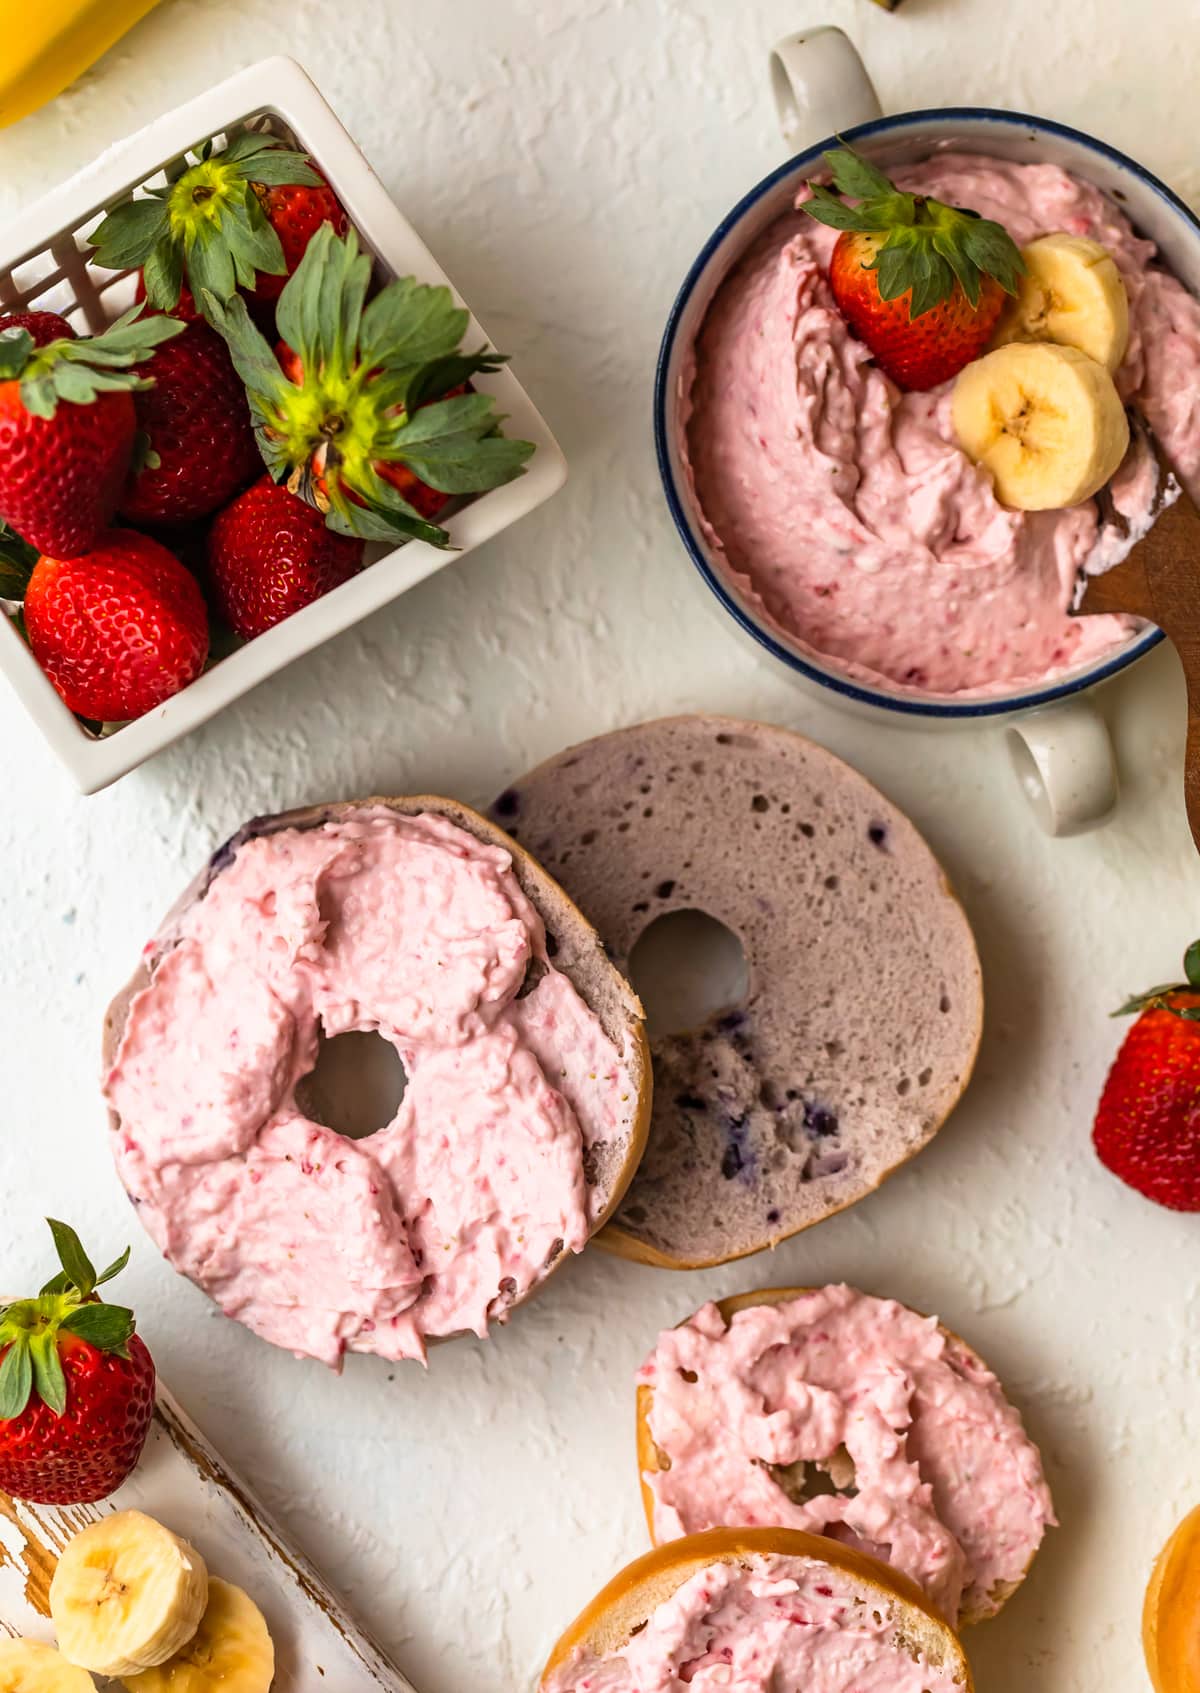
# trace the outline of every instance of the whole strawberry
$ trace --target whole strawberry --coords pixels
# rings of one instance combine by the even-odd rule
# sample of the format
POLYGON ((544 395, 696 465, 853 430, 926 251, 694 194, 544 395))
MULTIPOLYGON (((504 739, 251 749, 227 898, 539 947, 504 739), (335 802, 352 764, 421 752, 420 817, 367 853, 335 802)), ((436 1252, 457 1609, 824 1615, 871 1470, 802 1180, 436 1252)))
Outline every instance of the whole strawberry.
POLYGON ((239 637, 251 639, 350 579, 362 568, 363 541, 340 535, 328 528, 321 513, 265 475, 214 519, 207 544, 210 591, 216 609, 239 637))
POLYGON ((327 184, 305 156, 269 134, 244 130, 219 151, 210 139, 197 149, 179 176, 158 192, 114 206, 91 235, 97 266, 121 270, 141 266, 141 285, 150 304, 161 311, 189 315, 198 304, 206 317, 205 290, 226 301, 240 288, 269 306, 302 256, 309 237, 327 218, 345 228, 346 216, 327 184))
POLYGON ((245 393, 223 340, 203 322, 192 321, 183 333, 157 350, 149 367, 155 385, 135 397, 135 412, 141 436, 141 458, 122 497, 119 508, 122 518, 137 524, 181 524, 202 517, 224 505, 262 470, 262 460, 256 443, 245 393))
POLYGON ((1200 944, 1196 942, 1185 956, 1186 983, 1161 986, 1128 1002, 1117 1015, 1138 1014, 1112 1065, 1095 1117, 1093 1140, 1100 1161, 1126 1184, 1163 1207, 1186 1212, 1200 1212, 1200 944))
POLYGON ((204 668, 209 642, 206 607, 196 580, 164 545, 135 531, 116 528, 103 533, 90 553, 67 561, 42 556, 32 573, 24 597, 24 623, 32 651, 70 711, 95 722, 123 722, 145 715, 195 679, 204 668))
POLYGON ((933 199, 898 190, 887 176, 849 148, 826 152, 837 193, 814 183, 803 209, 820 222, 842 231, 832 253, 829 281, 839 310, 887 375, 907 390, 928 390, 948 381, 983 352, 992 336, 1007 294, 1015 294, 1024 263, 1014 241, 999 224, 933 199))
POLYGON ((0 1493, 35 1503, 80 1504, 101 1500, 116 1490, 135 1469, 145 1444, 154 1411, 156 1371, 150 1353, 136 1333, 132 1311, 102 1302, 96 1290, 116 1276, 128 1263, 129 1249, 98 1276, 73 1230, 61 1222, 49 1221, 62 1269, 34 1298, 17 1300, 0 1311, 0 1493))
POLYGON ((156 347, 182 331, 183 325, 168 317, 139 318, 136 306, 96 339, 58 338, 40 346, 26 327, 0 332, 0 517, 41 552, 67 558, 86 552, 112 517, 131 463, 136 431, 133 392, 149 385, 133 368, 150 357, 156 347))
POLYGON ((338 236, 346 235, 349 225, 347 214, 330 187, 323 180, 315 185, 293 184, 273 186, 255 184, 255 191, 269 222, 279 237, 287 275, 260 274, 254 291, 259 300, 274 301, 278 299, 289 277, 298 268, 311 240, 323 223, 328 222, 338 236))
POLYGON ((341 239, 327 222, 317 231, 279 299, 278 326, 283 343, 284 367, 254 324, 242 297, 223 302, 206 293, 205 310, 230 347, 235 366, 247 387, 260 448, 271 475, 321 511, 338 532, 386 542, 416 537, 444 547, 449 533, 432 521, 407 494, 453 497, 495 488, 519 476, 534 446, 504 437, 492 396, 467 389, 474 376, 497 370, 504 359, 486 347, 470 353, 460 350, 469 319, 446 289, 419 284, 413 276, 395 279, 368 300, 373 260, 360 250, 354 230, 341 239))
POLYGON ((25 330, 32 338, 35 346, 40 347, 58 339, 76 339, 76 333, 68 321, 56 313, 44 310, 22 310, 0 316, 0 333, 12 330, 25 330))

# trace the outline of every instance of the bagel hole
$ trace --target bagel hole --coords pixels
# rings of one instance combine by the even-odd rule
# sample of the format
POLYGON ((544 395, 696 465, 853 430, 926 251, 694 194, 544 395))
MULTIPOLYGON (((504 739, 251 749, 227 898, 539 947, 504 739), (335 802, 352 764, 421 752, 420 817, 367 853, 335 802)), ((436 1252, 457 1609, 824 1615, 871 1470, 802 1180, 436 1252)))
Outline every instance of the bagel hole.
POLYGON ((347 1031, 332 1037, 320 1033, 316 1061, 312 1070, 296 1085, 296 1101, 305 1116, 350 1140, 366 1139, 391 1123, 399 1110, 408 1080, 399 1054, 391 1042, 375 1031, 347 1031))
POLYGON ((694 1031, 720 1015, 743 1006, 749 994, 749 970, 743 946, 737 935, 721 921, 696 908, 664 913, 648 924, 636 941, 629 956, 629 975, 646 1011, 648 1035, 653 1039, 694 1031))

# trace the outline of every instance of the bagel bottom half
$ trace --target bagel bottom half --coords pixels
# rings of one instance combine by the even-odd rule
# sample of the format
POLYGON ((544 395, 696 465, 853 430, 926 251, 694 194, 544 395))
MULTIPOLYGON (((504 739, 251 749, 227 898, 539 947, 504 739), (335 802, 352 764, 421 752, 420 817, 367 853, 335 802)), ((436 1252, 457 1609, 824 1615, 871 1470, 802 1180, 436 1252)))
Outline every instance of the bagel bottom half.
MULTIPOLYGON (((559 1638, 543 1671, 539 1693, 575 1693, 605 1664, 604 1693, 625 1693, 644 1683, 622 1679, 616 1665, 633 1641, 643 1642, 633 1650, 662 1652, 652 1679, 663 1690, 690 1684, 700 1693, 729 1681, 728 1659, 713 1664, 714 1674, 706 1674, 705 1653, 694 1655, 695 1637, 679 1630, 677 1617, 660 1639, 652 1639, 654 1615, 695 1578, 720 1566, 731 1566, 771 1582, 793 1578, 821 1597, 825 1631, 836 1630, 831 1652, 822 1652, 815 1612, 793 1619, 800 1652, 825 1658, 824 1663, 805 1666, 806 1679, 796 1687, 820 1687, 821 1693, 854 1693, 863 1685, 864 1653, 876 1672, 870 1683, 894 1693, 970 1693, 973 1679, 959 1640, 915 1586, 901 1575, 850 1549, 796 1530, 770 1529, 715 1529, 670 1543, 638 1559, 614 1578, 559 1638)), ((743 1692, 760 1685, 765 1693, 793 1684, 777 1675, 783 1642, 777 1625, 762 1652, 754 1653, 755 1614, 751 1610, 739 1621, 727 1617, 721 1648, 736 1655, 742 1674, 737 1684, 743 1692)), ((692 1590, 691 1603, 702 1610, 705 1595, 692 1590)))
POLYGON ((982 1025, 981 971, 970 927, 937 861, 910 821, 866 780, 828 751, 788 729, 699 714, 637 725, 567 749, 510 785, 493 803, 492 814, 567 890, 599 932, 611 961, 638 986, 647 952, 707 919, 744 958, 745 988, 721 979, 685 939, 664 977, 707 985, 718 1004, 678 1005, 658 1022, 650 1005, 655 1092, 647 1152, 600 1245, 620 1255, 676 1270, 703 1267, 755 1253, 860 1201, 930 1142, 959 1100, 972 1073, 982 1025))

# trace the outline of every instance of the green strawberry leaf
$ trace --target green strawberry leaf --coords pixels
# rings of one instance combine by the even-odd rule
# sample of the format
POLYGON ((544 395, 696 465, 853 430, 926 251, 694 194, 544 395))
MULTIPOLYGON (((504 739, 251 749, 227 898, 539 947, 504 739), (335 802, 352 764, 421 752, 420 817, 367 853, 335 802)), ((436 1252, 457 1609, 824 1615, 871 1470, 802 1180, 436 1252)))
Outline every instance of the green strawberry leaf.
POLYGON ((178 305, 182 293, 184 269, 182 250, 173 243, 159 242, 143 262, 142 271, 147 301, 159 311, 170 312, 178 305))
POLYGON ((40 1288, 40 1295, 60 1294, 64 1293, 73 1285, 65 1271, 60 1271, 40 1288))
POLYGON ((96 1279, 96 1286, 98 1287, 112 1280, 126 1268, 130 1260, 131 1254, 131 1249, 128 1245, 124 1250, 96 1279))
POLYGON ((470 314, 455 305, 449 288, 418 283, 414 277, 395 279, 370 301, 363 313, 358 347, 363 364, 393 369, 422 364, 455 351, 467 329, 470 314))
POLYGON ((56 1334, 51 1328, 32 1334, 29 1345, 35 1389, 38 1395, 55 1416, 61 1416, 66 1407, 67 1399, 66 1383, 58 1350, 56 1334))
POLYGON ((468 383, 477 375, 495 373, 507 362, 507 357, 493 352, 486 347, 473 354, 452 353, 429 361, 402 377, 402 404, 409 413, 415 412, 419 407, 468 383))
POLYGON ((26 365, 35 345, 32 336, 24 328, 9 328, 0 332, 0 380, 10 380, 19 377, 26 365))
POLYGON ((128 1343, 134 1332, 135 1326, 132 1310, 108 1304, 89 1303, 80 1306, 63 1319, 61 1327, 101 1350, 126 1357, 128 1343))
POLYGON ((88 238, 95 251, 95 261, 101 268, 117 270, 131 269, 144 265, 167 232, 168 212, 162 201, 154 197, 129 200, 112 208, 88 238))
POLYGON ((33 1384, 33 1371, 29 1349, 29 1335, 23 1331, 12 1341, 0 1365, 0 1422, 19 1417, 28 1404, 33 1384))
POLYGON ((1184 971, 1189 984, 1200 990, 1200 939, 1189 946, 1184 956, 1184 971))
POLYGON ((222 157, 247 166, 247 179, 268 187, 289 185, 320 186, 324 180, 312 166, 307 155, 281 145, 279 138, 262 132, 244 131, 232 138, 222 157))
POLYGON ((403 461, 429 486, 449 494, 480 492, 503 485, 517 478, 534 450, 532 443, 496 436, 483 440, 451 436, 418 449, 407 449, 403 461))
POLYGON ((52 1234, 62 1268, 74 1288, 85 1298, 93 1292, 96 1284, 96 1272, 75 1231, 68 1225, 55 1219, 48 1218, 47 1222, 52 1234))
POLYGON ((888 177, 864 157, 847 146, 825 151, 823 157, 830 170, 833 181, 839 193, 861 200, 895 196, 897 192, 888 177))

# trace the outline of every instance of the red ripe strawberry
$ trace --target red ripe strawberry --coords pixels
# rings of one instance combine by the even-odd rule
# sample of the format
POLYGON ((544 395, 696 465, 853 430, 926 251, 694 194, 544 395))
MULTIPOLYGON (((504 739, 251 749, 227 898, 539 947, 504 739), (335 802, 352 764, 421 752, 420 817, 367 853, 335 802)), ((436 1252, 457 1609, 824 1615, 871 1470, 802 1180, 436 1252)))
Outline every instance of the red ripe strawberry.
POLYGON ((1160 1205, 1179 1211, 1200 1212, 1200 941, 1190 948, 1185 959, 1186 983, 1162 986, 1130 1001, 1119 1014, 1139 1013, 1111 1068, 1096 1115, 1092 1139, 1101 1162, 1129 1186, 1160 1205))
POLYGON ((362 567, 363 542, 329 530, 320 512, 265 476, 216 517, 210 531, 208 547, 209 580, 215 606, 233 630, 244 639, 253 638, 353 577, 362 567))
POLYGON ((43 556, 33 571, 24 598, 24 625, 35 656, 69 709, 87 719, 103 722, 128 721, 147 713, 194 680, 203 670, 208 651, 207 611, 197 581, 170 551, 157 541, 131 530, 113 529, 102 534, 92 552, 66 561, 43 556))
POLYGON ((326 182, 322 181, 318 186, 296 184, 271 186, 256 184, 255 191, 269 222, 279 237, 286 267, 287 275, 260 274, 254 291, 259 299, 272 302, 278 299, 289 278, 298 267, 312 238, 324 222, 330 223, 337 235, 344 236, 350 226, 347 214, 326 182))
POLYGON ((136 1333, 131 1311, 101 1302, 96 1290, 117 1275, 129 1260, 129 1249, 98 1276, 72 1228, 50 1219, 62 1269, 35 1298, 17 1300, 0 1311, 0 1493, 35 1503, 80 1504, 101 1500, 116 1490, 137 1467, 154 1411, 156 1372, 150 1353, 136 1333))
POLYGON ((184 170, 159 199, 132 198, 111 209, 91 236, 97 265, 110 269, 140 268, 145 297, 157 309, 186 317, 197 309, 209 317, 208 296, 227 302, 239 288, 269 307, 300 260, 311 235, 327 218, 344 231, 347 218, 331 189, 304 154, 289 148, 275 136, 248 130, 237 134, 218 152, 210 139, 196 150, 184 170))
POLYGON ((184 327, 168 317, 136 320, 137 307, 98 338, 58 339, 38 347, 28 329, 0 334, 0 517, 41 552, 70 558, 86 551, 113 516, 131 461, 136 430, 132 391, 148 385, 132 368, 184 327))
POLYGON ((42 347, 57 339, 77 339, 76 332, 65 318, 54 312, 42 310, 15 311, 0 317, 0 333, 12 330, 25 330, 33 339, 35 346, 42 347))
POLYGON ((263 469, 244 390, 222 339, 203 322, 190 322, 183 333, 157 350, 148 369, 155 385, 137 396, 135 407, 138 426, 147 443, 147 453, 123 494, 119 508, 122 518, 138 524, 181 524, 203 516, 223 506, 263 469))
POLYGON ((830 285, 840 311, 887 375, 907 390, 928 390, 949 380, 984 351, 993 333, 1007 294, 1015 294, 1024 263, 1014 241, 999 224, 936 200, 899 191, 885 175, 849 148, 826 152, 837 193, 814 183, 804 209, 819 221, 841 230, 830 264, 830 285))

